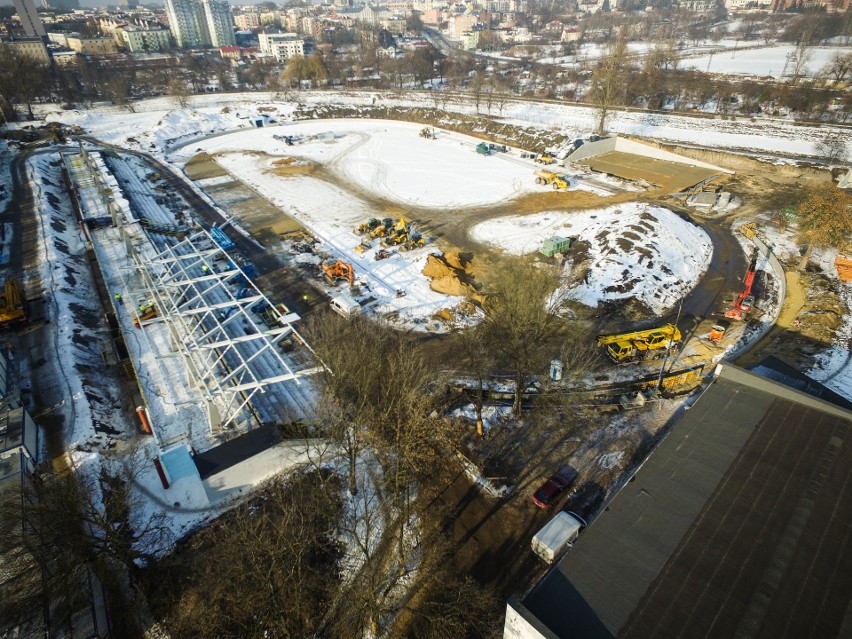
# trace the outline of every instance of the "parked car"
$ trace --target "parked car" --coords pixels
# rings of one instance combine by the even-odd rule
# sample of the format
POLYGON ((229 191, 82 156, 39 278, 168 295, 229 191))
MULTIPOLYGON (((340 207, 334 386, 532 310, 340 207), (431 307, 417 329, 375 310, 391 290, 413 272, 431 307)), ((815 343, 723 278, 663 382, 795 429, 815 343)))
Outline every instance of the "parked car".
POLYGON ((542 509, 546 509, 550 507, 559 495, 565 491, 571 484, 573 480, 561 473, 556 473, 549 478, 546 482, 539 487, 531 497, 533 502, 542 509))

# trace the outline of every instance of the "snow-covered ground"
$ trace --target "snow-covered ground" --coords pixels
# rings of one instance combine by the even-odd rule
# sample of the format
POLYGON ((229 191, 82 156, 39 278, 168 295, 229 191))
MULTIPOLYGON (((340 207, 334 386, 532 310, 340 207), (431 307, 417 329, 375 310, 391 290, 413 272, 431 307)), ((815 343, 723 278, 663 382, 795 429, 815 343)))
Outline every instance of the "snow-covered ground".
MULTIPOLYGON (((250 151, 307 159, 330 168, 339 178, 371 193, 400 204, 434 208, 457 208, 492 204, 535 190, 530 170, 534 163, 516 161, 503 154, 485 156, 475 153, 475 147, 481 140, 457 134, 440 133, 435 141, 418 136, 422 126, 416 124, 376 120, 323 120, 294 124, 285 127, 254 129, 235 135, 221 136, 192 145, 193 153, 199 148, 213 155, 236 151, 250 151), (273 139, 273 135, 302 136, 306 141, 290 146, 273 139)), ((254 163, 244 159, 229 163, 228 168, 254 163)), ((187 148, 178 157, 186 157, 187 148)))
MULTIPOLYGON (((682 67, 695 69, 706 72, 724 74, 758 76, 770 76, 776 78, 791 77, 795 64, 792 60, 795 56, 796 47, 792 45, 775 45, 770 47, 742 50, 728 50, 708 55, 684 59, 681 63, 682 67)), ((840 47, 814 47, 807 50, 806 61, 799 75, 812 78, 824 67, 829 64, 835 54, 847 55, 852 53, 852 48, 840 47)))
MULTIPOLYGON (((193 137, 234 129, 251 127, 250 122, 237 116, 252 113, 260 115, 259 107, 273 109, 278 122, 289 121, 298 107, 342 106, 351 108, 394 107, 435 108, 435 103, 427 92, 408 93, 317 91, 300 93, 291 100, 276 99, 274 94, 252 93, 194 96, 189 98, 190 110, 177 109, 183 116, 167 117, 177 108, 172 98, 157 98, 134 103, 135 114, 119 107, 101 107, 88 111, 62 111, 46 109, 45 115, 48 120, 80 125, 99 139, 121 146, 159 153, 175 145, 190 143, 193 137)), ((662 141, 703 146, 728 150, 748 150, 785 155, 821 156, 816 144, 830 131, 845 133, 840 128, 799 125, 787 120, 748 119, 728 120, 635 112, 614 112, 606 125, 611 132, 650 138, 662 141)), ((505 103, 499 118, 509 123, 555 130, 573 138, 593 132, 598 124, 594 109, 549 102, 545 103, 518 100, 505 103)), ((441 107, 445 112, 475 115, 477 110, 470 100, 451 96, 441 107)))
MULTIPOLYGON (((589 245, 587 271, 581 282, 571 286, 567 292, 569 297, 593 307, 607 300, 635 297, 658 314, 671 307, 694 286, 707 267, 712 253, 712 244, 704 231, 666 209, 635 203, 628 203, 607 208, 578 212, 551 211, 533 215, 505 217, 487 221, 475 226, 471 234, 478 241, 494 245, 513 254, 522 255, 538 250, 546 238, 553 236, 575 237, 589 245)), ((567 264, 566 277, 570 278, 576 264, 567 264)))

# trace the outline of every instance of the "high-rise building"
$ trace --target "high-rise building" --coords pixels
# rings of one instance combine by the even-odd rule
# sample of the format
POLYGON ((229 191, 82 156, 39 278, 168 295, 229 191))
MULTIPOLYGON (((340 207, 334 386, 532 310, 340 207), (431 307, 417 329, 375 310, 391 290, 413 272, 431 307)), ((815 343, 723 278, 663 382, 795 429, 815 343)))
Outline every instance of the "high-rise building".
POLYGON ((226 0, 167 0, 166 5, 170 29, 178 46, 182 48, 194 48, 212 46, 227 46, 235 44, 232 13, 226 0))
POLYGON ((42 0, 41 3, 43 8, 48 9, 53 9, 63 11, 72 11, 80 8, 79 0, 42 0))
POLYGON ((199 33, 194 3, 189 0, 166 0, 166 6, 170 30, 179 48, 192 48, 201 46, 201 41, 199 33))
POLYGON ((202 0, 210 42, 214 47, 229 46, 235 45, 234 25, 233 18, 230 8, 226 0, 202 0))
POLYGON ((14 6, 24 29, 26 35, 30 37, 46 37, 46 32, 40 17, 38 16, 34 2, 34 0, 13 0, 14 6))

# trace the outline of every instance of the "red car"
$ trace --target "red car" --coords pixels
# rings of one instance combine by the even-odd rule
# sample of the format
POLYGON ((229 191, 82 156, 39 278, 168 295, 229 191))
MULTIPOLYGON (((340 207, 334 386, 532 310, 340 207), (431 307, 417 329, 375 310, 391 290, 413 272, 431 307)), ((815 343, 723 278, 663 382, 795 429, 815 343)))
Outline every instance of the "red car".
POLYGON ((546 509, 550 507, 557 497, 569 487, 572 483, 570 479, 562 474, 557 473, 552 476, 542 485, 538 489, 531 497, 533 502, 542 509, 546 509))

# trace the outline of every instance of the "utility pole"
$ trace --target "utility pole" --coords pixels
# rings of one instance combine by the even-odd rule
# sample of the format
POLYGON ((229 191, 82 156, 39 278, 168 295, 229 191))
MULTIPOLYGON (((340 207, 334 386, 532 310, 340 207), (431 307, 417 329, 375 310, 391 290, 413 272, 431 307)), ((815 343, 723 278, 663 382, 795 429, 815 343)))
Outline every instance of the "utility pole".
MULTIPOLYGON (((661 394, 661 390, 662 380, 666 364, 669 358, 669 356, 673 343, 674 332, 673 331, 669 338, 666 350, 666 354, 662 361, 656 389, 658 395, 661 394)), ((681 314, 685 297, 682 297, 680 301, 679 306, 674 326, 677 331, 677 325, 679 321, 681 314)))

